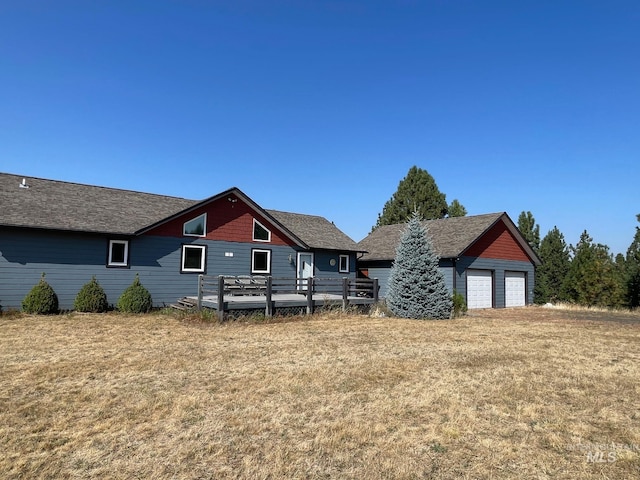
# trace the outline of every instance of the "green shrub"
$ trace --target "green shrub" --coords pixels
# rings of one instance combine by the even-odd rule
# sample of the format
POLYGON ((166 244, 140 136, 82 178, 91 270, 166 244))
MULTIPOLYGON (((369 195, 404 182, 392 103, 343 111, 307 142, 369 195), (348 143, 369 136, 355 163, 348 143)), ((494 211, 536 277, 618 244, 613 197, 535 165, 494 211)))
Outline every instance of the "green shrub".
POLYGON ((118 310, 129 313, 145 313, 150 311, 153 305, 152 298, 148 290, 140 283, 137 273, 133 283, 122 294, 118 300, 117 305, 118 310))
POLYGON ((74 309, 79 312, 101 313, 108 310, 108 306, 107 295, 94 276, 90 281, 83 286, 76 296, 74 303, 74 309))
POLYGON ((22 310, 27 313, 34 314, 53 314, 58 312, 58 298, 52 287, 44 280, 45 274, 43 273, 39 283, 35 285, 22 301, 22 310))
POLYGON ((452 297, 453 307, 453 317, 455 318, 464 315, 467 311, 467 307, 464 296, 458 292, 454 292, 452 297))

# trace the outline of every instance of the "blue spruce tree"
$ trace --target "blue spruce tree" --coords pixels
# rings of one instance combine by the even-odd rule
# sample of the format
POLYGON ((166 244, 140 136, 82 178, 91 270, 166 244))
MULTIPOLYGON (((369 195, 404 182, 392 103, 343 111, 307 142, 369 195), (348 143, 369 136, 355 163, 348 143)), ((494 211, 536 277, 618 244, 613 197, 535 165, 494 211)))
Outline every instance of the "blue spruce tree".
POLYGON ((450 319, 452 308, 451 296, 446 287, 443 274, 438 268, 439 259, 433 250, 432 244, 426 230, 421 224, 419 216, 416 211, 409 221, 397 248, 395 260, 391 270, 387 298, 387 306, 394 315, 405 318, 420 319, 450 319))

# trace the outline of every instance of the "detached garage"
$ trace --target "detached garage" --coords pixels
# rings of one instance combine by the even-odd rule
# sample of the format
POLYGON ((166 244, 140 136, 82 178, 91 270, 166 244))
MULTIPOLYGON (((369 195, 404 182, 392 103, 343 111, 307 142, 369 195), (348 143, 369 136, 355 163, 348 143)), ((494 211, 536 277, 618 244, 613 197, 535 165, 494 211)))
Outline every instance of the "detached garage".
MULTIPOLYGON (((457 291, 465 297, 468 308, 495 308, 524 306, 533 303, 534 268, 542 263, 507 214, 503 212, 491 214, 423 221, 435 249, 440 258, 440 267, 450 292, 457 291)), ((406 224, 398 224, 379 227, 357 245, 365 252, 358 260, 358 269, 361 276, 378 279, 381 287, 379 296, 386 297, 388 281, 396 249, 406 224)))

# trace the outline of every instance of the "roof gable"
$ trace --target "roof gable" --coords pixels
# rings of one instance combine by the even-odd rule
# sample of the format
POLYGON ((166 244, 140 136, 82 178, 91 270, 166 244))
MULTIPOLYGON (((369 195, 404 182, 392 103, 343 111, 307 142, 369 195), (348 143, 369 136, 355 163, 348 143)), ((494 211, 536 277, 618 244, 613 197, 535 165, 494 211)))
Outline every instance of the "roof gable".
POLYGON ((226 191, 173 216, 154 225, 147 227, 138 233, 142 235, 150 235, 179 237, 183 236, 183 227, 185 222, 206 214, 205 231, 201 238, 209 240, 216 240, 249 243, 255 243, 259 245, 298 245, 306 247, 302 242, 276 222, 268 218, 260 208, 255 208, 244 200, 245 196, 236 188, 226 191), (254 219, 270 232, 270 241, 253 240, 254 219))

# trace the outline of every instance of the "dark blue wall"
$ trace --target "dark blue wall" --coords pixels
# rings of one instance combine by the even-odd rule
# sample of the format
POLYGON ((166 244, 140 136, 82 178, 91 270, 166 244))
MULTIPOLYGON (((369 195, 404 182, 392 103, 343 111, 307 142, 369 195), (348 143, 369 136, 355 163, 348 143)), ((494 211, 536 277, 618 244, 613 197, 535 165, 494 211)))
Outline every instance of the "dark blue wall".
MULTIPOLYGON (((455 290, 466 298, 466 269, 489 270, 493 272, 494 302, 494 307, 501 308, 505 306, 505 271, 526 272, 527 304, 532 304, 533 300, 534 276, 534 265, 528 262, 470 257, 463 257, 455 261, 443 258, 440 262, 440 269, 444 275, 446 285, 450 292, 455 290)), ((378 278, 380 286, 380 297, 385 298, 387 291, 392 262, 375 262, 360 264, 359 268, 367 268, 369 278, 378 278)))
MULTIPOLYGON (((139 275, 141 283, 151 292, 155 306, 168 305, 183 296, 193 296, 197 294, 198 273, 180 273, 181 251, 182 245, 187 243, 207 246, 207 275, 247 275, 251 273, 251 248, 271 249, 271 271, 273 276, 294 278, 296 274, 296 250, 292 247, 263 244, 252 244, 154 236, 146 236, 131 238, 129 248, 130 268, 110 268, 106 266, 109 240, 117 237, 74 233, 2 228, 0 232, 0 304, 5 309, 19 309, 23 298, 45 273, 47 281, 57 293, 61 309, 72 309, 75 297, 82 286, 94 276, 105 290, 110 304, 115 304, 123 291, 139 275)), ((355 277, 355 255, 351 255, 350 274, 338 273, 338 257, 341 252, 316 251, 315 256, 315 276, 326 278, 333 277, 355 277), (330 266, 330 258, 337 258, 336 266, 330 266)))

